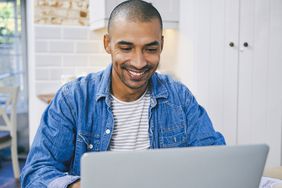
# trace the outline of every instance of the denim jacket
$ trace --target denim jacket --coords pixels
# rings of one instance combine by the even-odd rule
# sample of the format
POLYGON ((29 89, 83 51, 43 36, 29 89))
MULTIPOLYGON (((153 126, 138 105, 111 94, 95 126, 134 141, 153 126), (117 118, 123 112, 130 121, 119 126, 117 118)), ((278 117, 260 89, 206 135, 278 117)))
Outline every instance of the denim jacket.
MULTIPOLYGON (((21 184, 23 188, 43 187, 62 188, 79 179, 80 171, 80 159, 83 153, 88 152, 99 152, 109 150, 110 141, 114 125, 114 120, 111 108, 111 71, 112 67, 111 65, 103 71, 91 74, 68 83, 61 88, 43 114, 40 124, 25 165, 21 175, 21 184)), ((205 110, 200 106, 187 88, 179 82, 172 80, 169 76, 154 73, 150 80, 151 90, 151 98, 149 110, 149 136, 151 149, 162 148, 200 146, 225 144, 223 136, 214 130, 211 122, 205 110)))

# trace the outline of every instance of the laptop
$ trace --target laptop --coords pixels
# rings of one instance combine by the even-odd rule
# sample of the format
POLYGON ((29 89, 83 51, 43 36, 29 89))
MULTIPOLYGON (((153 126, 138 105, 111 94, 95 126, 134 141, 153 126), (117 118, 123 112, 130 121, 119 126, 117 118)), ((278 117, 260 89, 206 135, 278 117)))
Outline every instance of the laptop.
POLYGON ((106 152, 86 153, 82 156, 81 163, 81 187, 84 188, 208 188, 258 188, 265 164, 269 149, 268 145, 248 145, 226 146, 215 146, 201 147, 179 148, 136 151, 122 152, 106 152))

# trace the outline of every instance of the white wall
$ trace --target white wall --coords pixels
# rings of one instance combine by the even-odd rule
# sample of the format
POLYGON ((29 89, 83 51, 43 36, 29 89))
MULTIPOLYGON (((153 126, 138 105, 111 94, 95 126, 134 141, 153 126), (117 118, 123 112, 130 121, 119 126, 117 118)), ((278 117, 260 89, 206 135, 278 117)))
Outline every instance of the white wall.
POLYGON ((189 4, 184 0, 180 0, 180 7, 179 11, 180 11, 179 21, 178 42, 179 40, 178 47, 178 64, 177 64, 175 73, 180 80, 186 85, 187 85, 192 92, 196 89, 195 87, 193 77, 194 79, 193 63, 189 63, 189 62, 193 62, 193 56, 194 52, 193 43, 188 37, 187 39, 187 35, 193 36, 193 35, 188 27, 185 23, 189 22, 191 23, 193 19, 193 12, 192 7, 186 6, 189 4))
POLYGON ((159 68, 159 70, 163 73, 165 73, 177 78, 176 72, 176 68, 178 63, 178 37, 179 35, 178 30, 170 29, 165 29, 163 33, 164 37, 164 48, 162 52, 161 57, 159 68))
POLYGON ((42 102, 36 97, 35 88, 35 76, 34 45, 34 30, 33 25, 34 1, 32 0, 27 0, 27 24, 28 46, 28 59, 27 57, 28 64, 28 73, 29 101, 29 137, 29 142, 31 145, 37 128, 38 123, 40 118, 40 113, 41 115, 45 106, 43 102, 42 102))
POLYGON ((47 94, 56 92, 61 85, 61 81, 67 77, 72 78, 85 75, 91 72, 96 72, 101 70, 111 63, 110 57, 104 50, 102 41, 103 35, 106 31, 102 30, 94 32, 90 31, 88 27, 83 26, 47 25, 42 25, 34 24, 35 33, 34 37, 35 39, 35 66, 36 94, 47 94))
POLYGON ((223 0, 219 1, 214 1, 204 0, 200 1, 194 0, 180 0, 180 7, 179 32, 179 60, 176 74, 191 90, 198 100, 207 110, 216 128, 224 134, 229 144, 246 144, 265 143, 270 146, 270 150, 267 163, 268 166, 276 166, 282 163, 281 147, 282 107, 282 89, 281 85, 282 77, 281 71, 282 66, 281 61, 282 57, 280 44, 282 40, 281 34, 282 28, 281 12, 282 2, 273 0, 266 0, 258 1, 252 0, 244 2, 223 0), (243 47, 243 42, 249 42, 249 47, 243 47), (236 45, 234 47, 228 46, 231 41, 236 45))

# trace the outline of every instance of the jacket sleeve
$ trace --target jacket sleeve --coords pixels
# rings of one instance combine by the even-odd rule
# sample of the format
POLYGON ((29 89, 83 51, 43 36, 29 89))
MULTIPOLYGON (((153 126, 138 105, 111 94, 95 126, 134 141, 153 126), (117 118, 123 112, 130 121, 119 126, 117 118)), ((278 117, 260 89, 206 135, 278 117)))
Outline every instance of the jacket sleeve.
POLYGON ((65 86, 59 90, 55 97, 45 111, 42 116, 40 124, 35 137, 25 165, 22 171, 20 179, 22 188, 52 187, 55 188, 66 187, 71 183, 75 181, 80 177, 76 176, 72 176, 67 173, 69 170, 73 156, 74 148, 74 137, 76 129, 75 116, 73 105, 70 104, 72 99, 68 99, 68 88, 65 86))
POLYGON ((195 98, 190 92, 188 89, 188 92, 186 91, 185 99, 186 103, 185 102, 186 108, 186 119, 188 126, 187 130, 188 134, 188 146, 199 146, 218 145, 225 145, 225 140, 222 134, 214 130, 212 123, 207 113, 204 108, 200 105, 198 103, 195 98))

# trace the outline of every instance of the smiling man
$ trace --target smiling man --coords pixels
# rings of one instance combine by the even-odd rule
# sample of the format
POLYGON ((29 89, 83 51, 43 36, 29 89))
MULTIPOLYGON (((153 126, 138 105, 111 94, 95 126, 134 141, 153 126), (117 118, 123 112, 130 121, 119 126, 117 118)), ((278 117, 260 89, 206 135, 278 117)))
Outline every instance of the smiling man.
POLYGON ((130 4, 126 5, 126 3, 122 4, 113 11, 108 28, 108 34, 104 36, 104 42, 105 50, 112 56, 112 94, 116 97, 127 102, 133 101, 139 98, 146 90, 150 79, 157 69, 160 59, 160 55, 163 47, 162 22, 160 15, 155 12, 155 16, 153 10, 149 9, 145 10, 148 5, 144 3, 143 10, 133 6, 135 4, 140 3, 140 7, 143 2, 133 1, 130 4), (123 8, 123 6, 127 6, 127 8, 123 8))
POLYGON ((162 20, 157 10, 149 3, 139 0, 130 0, 119 4, 111 13, 108 26, 108 33, 104 37, 104 45, 106 52, 112 56, 112 64, 103 71, 97 73, 93 73, 66 84, 58 92, 44 113, 25 166, 21 175, 21 183, 23 188, 42 187, 62 188, 69 187, 80 187, 80 159, 83 153, 88 152, 140 150, 162 148, 219 145, 225 144, 223 136, 214 130, 211 122, 206 112, 197 102, 187 87, 165 75, 159 74, 155 72, 160 61, 160 55, 163 49, 162 20))

